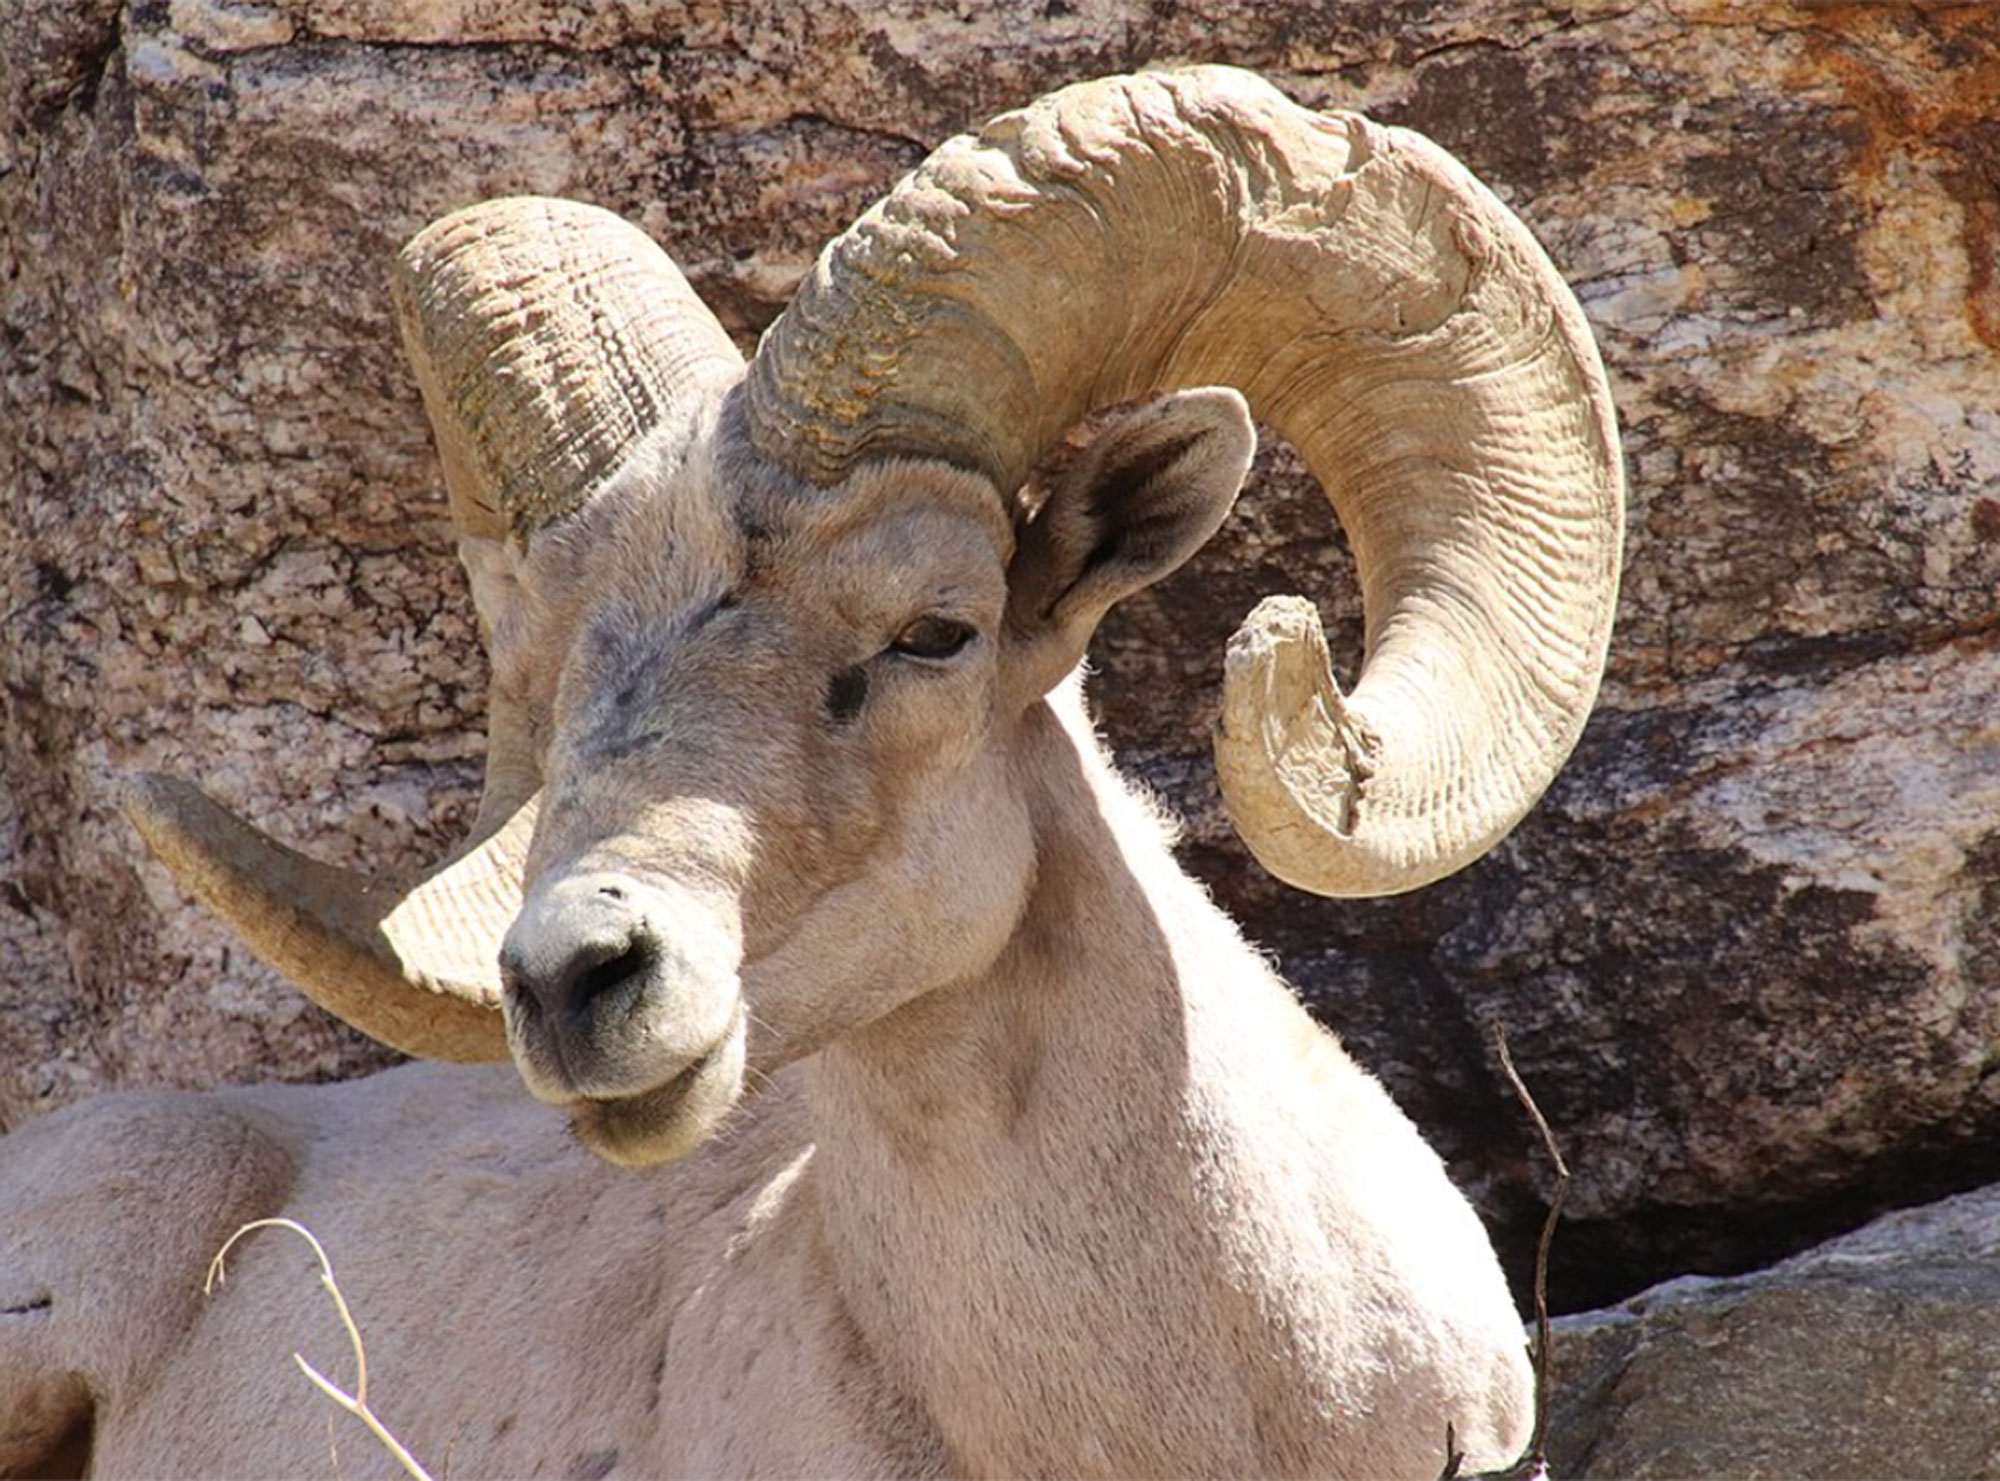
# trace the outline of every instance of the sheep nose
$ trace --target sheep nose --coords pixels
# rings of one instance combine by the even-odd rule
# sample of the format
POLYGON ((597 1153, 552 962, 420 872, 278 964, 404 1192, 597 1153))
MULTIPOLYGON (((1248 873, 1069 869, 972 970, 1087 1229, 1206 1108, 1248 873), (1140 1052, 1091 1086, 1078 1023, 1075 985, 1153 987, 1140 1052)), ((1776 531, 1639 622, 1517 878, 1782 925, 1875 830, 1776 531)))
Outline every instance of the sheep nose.
POLYGON ((711 1052, 739 1019, 741 940, 729 901, 692 893, 673 881, 642 882, 618 871, 590 871, 546 880, 531 888, 498 954, 510 1051, 531 1093, 553 1104, 631 1096, 656 1089, 711 1052))
POLYGON ((501 968, 504 980, 526 1007, 552 1017, 583 1018, 613 1006, 621 989, 631 997, 658 956, 651 934, 642 928, 623 940, 587 941, 546 971, 502 953, 501 968))
POLYGON ((626 904, 624 892, 613 884, 577 889, 524 911, 503 942, 499 962, 503 985, 515 1009, 530 1018, 540 1017, 566 1027, 620 1013, 634 1006, 659 959, 662 945, 647 920, 626 904))

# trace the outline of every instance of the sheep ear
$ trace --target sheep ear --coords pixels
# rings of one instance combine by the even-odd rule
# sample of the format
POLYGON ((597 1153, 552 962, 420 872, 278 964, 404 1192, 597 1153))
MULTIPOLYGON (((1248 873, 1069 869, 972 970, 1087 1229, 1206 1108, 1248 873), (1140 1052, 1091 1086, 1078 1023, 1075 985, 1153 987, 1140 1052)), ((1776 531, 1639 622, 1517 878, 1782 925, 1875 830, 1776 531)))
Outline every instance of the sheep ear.
POLYGON ((1112 605, 1180 567, 1212 535, 1232 507, 1255 449, 1255 433, 1245 400, 1234 390, 1214 386, 1164 396, 1113 418, 1051 481, 1047 495, 1021 528, 1008 578, 1008 688, 1024 701, 1046 692, 1080 661, 1095 627, 1112 605))

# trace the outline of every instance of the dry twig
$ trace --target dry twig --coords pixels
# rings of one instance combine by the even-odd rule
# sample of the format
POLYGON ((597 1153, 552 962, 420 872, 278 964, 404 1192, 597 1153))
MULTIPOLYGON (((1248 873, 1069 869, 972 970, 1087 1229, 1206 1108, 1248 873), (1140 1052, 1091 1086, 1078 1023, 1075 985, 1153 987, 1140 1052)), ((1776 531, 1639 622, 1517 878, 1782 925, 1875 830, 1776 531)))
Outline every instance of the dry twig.
POLYGON ((320 1283, 330 1296, 350 1340, 357 1366, 357 1378, 353 1394, 338 1387, 295 1351, 292 1358, 308 1380, 339 1407, 360 1420, 415 1481, 432 1481, 431 1477, 370 1409, 367 1402, 367 1363, 364 1343, 344 1296, 336 1282, 328 1256, 317 1238, 305 1226, 286 1218, 270 1218, 250 1222, 234 1232, 212 1259, 204 1284, 204 1295, 212 1295, 216 1287, 225 1282, 224 1259, 237 1242, 249 1233, 269 1226, 288 1230, 307 1240, 320 1264, 320 1283))
POLYGON ((1494 1041, 1501 1067, 1511 1088, 1535 1125, 1555 1171, 1549 1207, 1539 1235, 1533 1281, 1535 1332, 1532 1357, 1534 1372, 1534 1422, 1528 1447, 1512 1464, 1499 1471, 1461 1477, 1460 1469, 1465 1458, 1457 1446, 1454 1426, 1447 1424, 1445 1465, 1438 1481, 1548 1481, 1546 1449, 1550 1406, 1551 1325, 1547 1297, 1547 1279, 1553 1240, 1566 1200, 1570 1179, 1569 1170, 1549 1125, 1513 1063, 1504 1027, 1495 1025, 1494 1041))

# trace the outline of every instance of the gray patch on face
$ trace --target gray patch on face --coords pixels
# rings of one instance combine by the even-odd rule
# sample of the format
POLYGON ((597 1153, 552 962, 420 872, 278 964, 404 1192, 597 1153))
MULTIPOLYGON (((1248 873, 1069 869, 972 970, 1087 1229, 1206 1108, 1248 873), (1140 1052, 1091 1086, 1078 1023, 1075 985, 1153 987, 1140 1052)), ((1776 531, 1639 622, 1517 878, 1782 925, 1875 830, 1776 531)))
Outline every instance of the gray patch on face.
POLYGON ((852 721, 859 713, 866 701, 869 685, 868 675, 863 667, 855 666, 836 673, 830 681, 827 689, 826 706, 829 715, 835 723, 844 724, 852 721))

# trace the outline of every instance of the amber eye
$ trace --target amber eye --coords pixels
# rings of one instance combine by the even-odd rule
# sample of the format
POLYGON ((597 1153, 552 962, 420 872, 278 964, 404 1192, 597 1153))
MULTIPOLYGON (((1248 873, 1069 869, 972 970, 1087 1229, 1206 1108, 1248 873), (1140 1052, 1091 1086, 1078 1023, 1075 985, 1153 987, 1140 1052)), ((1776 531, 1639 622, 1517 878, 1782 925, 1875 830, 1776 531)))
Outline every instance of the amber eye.
POLYGON ((891 645, 891 651, 901 656, 929 660, 941 660, 957 655, 976 635, 976 630, 964 622, 937 616, 926 616, 911 622, 898 632, 891 645))

